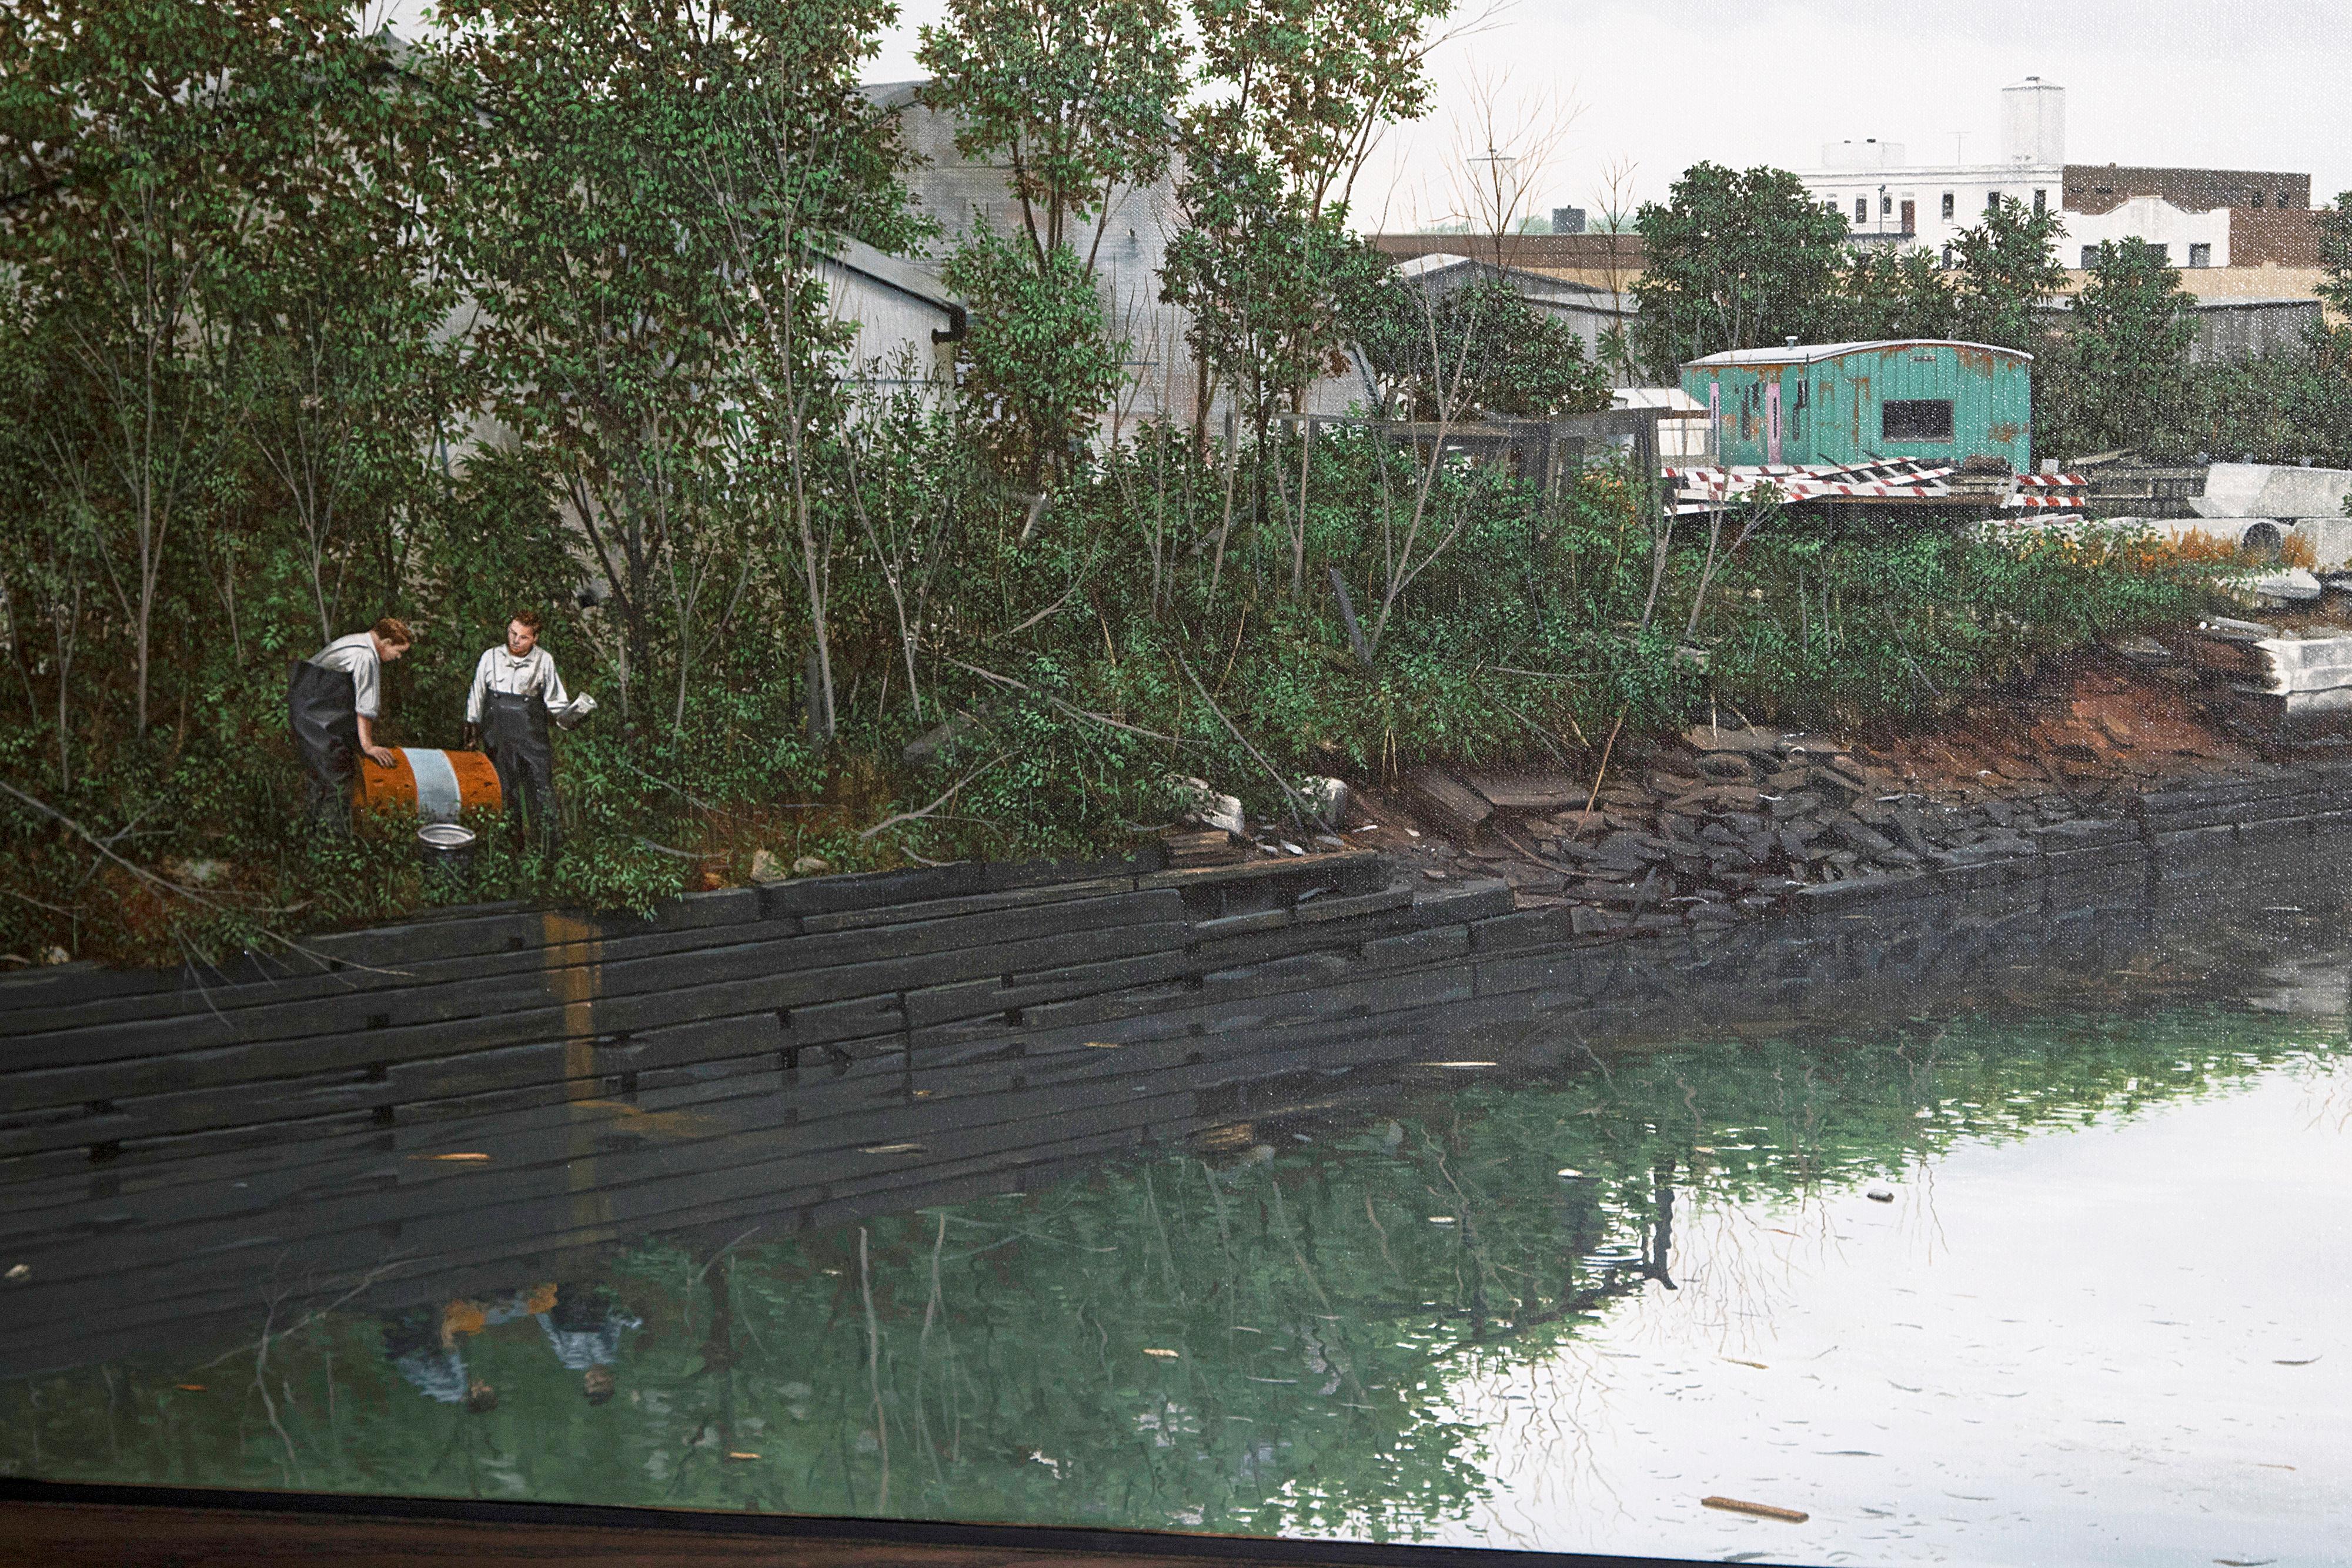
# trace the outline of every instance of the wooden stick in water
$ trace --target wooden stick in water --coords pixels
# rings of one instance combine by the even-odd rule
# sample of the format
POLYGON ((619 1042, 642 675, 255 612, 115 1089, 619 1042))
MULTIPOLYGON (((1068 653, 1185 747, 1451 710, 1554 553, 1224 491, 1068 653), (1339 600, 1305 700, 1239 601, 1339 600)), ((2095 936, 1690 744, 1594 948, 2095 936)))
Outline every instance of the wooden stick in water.
POLYGON ((1771 1505, 1737 1500, 1717 1496, 1710 1496, 1700 1500, 1703 1507, 1794 1523, 1806 1522, 1810 1517, 1807 1512, 1771 1505))

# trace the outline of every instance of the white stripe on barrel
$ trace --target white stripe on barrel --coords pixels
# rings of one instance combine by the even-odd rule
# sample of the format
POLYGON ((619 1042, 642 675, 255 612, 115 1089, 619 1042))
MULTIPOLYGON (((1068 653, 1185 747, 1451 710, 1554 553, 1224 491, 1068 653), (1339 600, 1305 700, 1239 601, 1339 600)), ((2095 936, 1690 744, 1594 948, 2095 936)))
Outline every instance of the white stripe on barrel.
POLYGON ((461 814, 462 800, 459 781, 446 753, 440 749, 401 748, 415 780, 418 813, 427 822, 455 822, 461 814))

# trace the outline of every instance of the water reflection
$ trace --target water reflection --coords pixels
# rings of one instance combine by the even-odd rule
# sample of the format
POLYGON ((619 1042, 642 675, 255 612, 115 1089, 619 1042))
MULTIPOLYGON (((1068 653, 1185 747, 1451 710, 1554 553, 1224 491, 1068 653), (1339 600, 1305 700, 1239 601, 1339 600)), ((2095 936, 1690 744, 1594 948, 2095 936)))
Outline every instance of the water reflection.
MULTIPOLYGON (((2011 1231, 2056 1292, 2095 1281, 2122 1306, 2051 1310, 2072 1334, 2155 1316, 2186 1253, 2254 1278, 2309 1264, 2221 1173, 2259 1138, 2282 1204, 2339 1145, 2280 1136, 2240 1110, 2289 1096, 2325 1138, 2343 1130, 2345 956, 2323 888, 2239 915, 2245 900, 1950 916, 1933 934, 1791 939, 1777 966, 1680 987, 1628 1027, 1579 1015, 1525 1019, 1468 1057, 1455 1038, 1391 1040, 1194 1109, 1157 1148, 962 1200, 868 1207, 800 1229, 810 1193, 748 1190, 741 1170, 790 1148, 783 1128, 715 1136, 645 1179, 711 1184, 709 1218, 617 1244, 583 1243, 565 1192, 478 1171, 472 1228, 439 1223, 436 1251, 386 1235, 364 1268, 305 1276, 266 1229, 175 1263, 155 1228, 89 1242, 81 1321, 20 1315, 0 1400, 0 1463, 17 1475, 1417 1539, 1835 1561, 1840 1552, 1966 1559, 1921 1501, 1973 1460, 1952 1426, 1899 1414, 1943 1398, 1997 1426, 2008 1411, 1967 1369, 2034 1366, 2036 1324, 1988 1322, 1937 1260, 1994 1258, 2011 1231), (1691 1506, 1735 1481, 1807 1500, 1862 1534, 1774 1536, 1691 1506), (159 1342, 151 1314, 105 1300, 106 1279, 136 1267, 157 1300, 251 1301, 159 1342), (1892 1437, 1812 1442, 1790 1434, 1864 1417, 1901 1432, 1905 1479, 1864 1498, 1822 1478, 1885 1457, 1892 1437), (2199 1225, 2169 1249, 2127 1213, 2142 1194, 2199 1225), (2240 1226, 2179 1196, 2205 1162, 2240 1226), (1877 1347, 1862 1383, 1838 1371, 1859 1334, 1877 1347), (1822 1359, 1814 1386, 1788 1371, 1798 1350, 1822 1359), (2087 1214, 2071 1242, 2045 1219, 2087 1214)), ((2063 1490, 2034 1479, 2003 1503, 2062 1558, 2084 1544, 2053 1522, 2063 1490)), ((215 1179, 320 1183, 279 1164, 215 1179)), ((2188 1334, 2237 1334, 2234 1297, 2188 1334)), ((2125 1517, 2126 1498, 2090 1499, 2084 1518, 2125 1517)), ((1950 1502, 1985 1536, 1997 1506, 1950 1502)), ((2166 1377, 2154 1350, 2116 1376, 2166 1377)), ((58 1210, 86 1222, 121 1193, 58 1210)), ((879 1121, 862 1157, 903 1141, 879 1121)))

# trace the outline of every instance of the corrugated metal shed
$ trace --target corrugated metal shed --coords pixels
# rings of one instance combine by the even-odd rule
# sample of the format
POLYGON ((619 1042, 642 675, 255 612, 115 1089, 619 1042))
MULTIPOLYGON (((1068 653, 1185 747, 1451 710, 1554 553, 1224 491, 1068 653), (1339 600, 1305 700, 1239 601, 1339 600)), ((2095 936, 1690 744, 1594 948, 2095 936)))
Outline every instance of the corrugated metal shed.
POLYGON ((1999 457, 2019 474, 2031 469, 2031 354, 1984 344, 1916 340, 1805 345, 1728 351, 1689 362, 1682 372, 1683 388, 1709 409, 1720 461, 1727 465, 1774 464, 1863 464, 1913 458, 1957 465, 1971 457, 1999 457))

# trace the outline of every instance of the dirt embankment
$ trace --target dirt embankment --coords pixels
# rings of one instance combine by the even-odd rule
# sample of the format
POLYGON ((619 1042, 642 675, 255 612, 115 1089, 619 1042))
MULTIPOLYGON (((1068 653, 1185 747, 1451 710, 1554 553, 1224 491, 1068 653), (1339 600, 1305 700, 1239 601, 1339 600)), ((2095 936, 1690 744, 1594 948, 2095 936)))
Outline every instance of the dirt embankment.
POLYGON ((1578 932, 1718 926, 1765 912, 1804 885, 1902 873, 2031 850, 2032 831, 2069 821, 2122 816, 2131 796, 2179 781, 2278 772, 2280 763, 2227 732, 2226 716, 2211 712, 2179 674, 2103 656, 2046 674, 2030 691, 1997 699, 1930 734, 1838 737, 1726 723, 1696 727, 1675 740, 1620 745, 1599 782, 1560 772, 1422 774, 1394 789, 1360 793, 1349 844, 1383 848, 1432 878, 1502 876, 1527 906, 1567 904, 1578 932))

